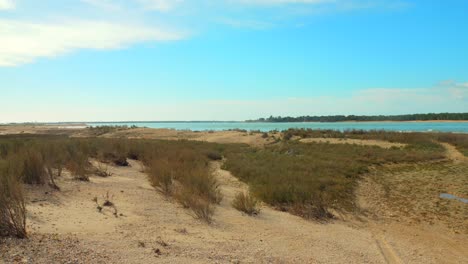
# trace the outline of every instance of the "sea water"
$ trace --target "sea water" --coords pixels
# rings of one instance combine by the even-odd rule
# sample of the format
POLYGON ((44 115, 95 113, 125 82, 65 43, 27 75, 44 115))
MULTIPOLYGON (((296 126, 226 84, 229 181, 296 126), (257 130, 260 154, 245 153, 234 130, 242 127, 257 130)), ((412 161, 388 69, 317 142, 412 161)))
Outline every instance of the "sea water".
POLYGON ((278 130, 280 131, 292 128, 329 129, 342 131, 347 130, 380 130, 412 132, 457 132, 468 133, 468 122, 340 122, 328 123, 312 122, 296 123, 298 122, 284 123, 256 122, 92 122, 86 124, 90 126, 101 126, 105 125, 120 126, 124 125, 131 126, 154 128, 164 128, 180 130, 205 131, 210 130, 216 131, 234 129, 238 129, 267 131, 278 130))

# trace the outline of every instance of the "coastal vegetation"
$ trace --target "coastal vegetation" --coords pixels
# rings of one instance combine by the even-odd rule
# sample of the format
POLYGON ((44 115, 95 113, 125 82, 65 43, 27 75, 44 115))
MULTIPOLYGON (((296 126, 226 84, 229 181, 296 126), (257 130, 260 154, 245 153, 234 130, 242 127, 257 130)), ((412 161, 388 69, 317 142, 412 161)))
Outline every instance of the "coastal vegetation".
POLYGON ((260 118, 256 120, 249 120, 246 122, 333 122, 356 121, 422 121, 441 120, 445 120, 468 121, 468 113, 429 113, 427 114, 418 114, 396 115, 342 115, 320 116, 306 116, 292 117, 288 116, 284 117, 278 116, 277 117, 271 116, 267 118, 260 118))
POLYGON ((321 219, 332 217, 328 210, 332 209, 337 210, 352 211, 356 209, 354 195, 354 191, 358 181, 363 174, 367 173, 370 166, 378 166, 395 163, 410 163, 427 161, 440 160, 444 158, 443 149, 430 145, 428 147, 411 144, 402 149, 398 148, 385 149, 380 147, 362 146, 343 144, 312 143, 306 144, 295 141, 285 141, 260 149, 238 149, 226 153, 226 160, 224 167, 249 185, 254 196, 280 210, 288 211, 306 218, 321 219))
POLYGON ((443 147, 436 142, 445 142, 453 145, 466 156, 468 156, 468 137, 466 134, 452 133, 436 133, 414 132, 408 133, 380 130, 372 130, 368 131, 362 130, 347 130, 343 131, 333 130, 307 129, 289 129, 284 131, 283 132, 283 139, 287 140, 295 136, 302 138, 330 138, 345 139, 378 140, 389 141, 387 142, 407 144, 407 149, 414 149, 438 151, 443 151, 443 147))
POLYGON ((109 176, 108 172, 99 167, 94 168, 89 159, 95 159, 104 164, 112 164, 118 166, 129 166, 128 158, 139 160, 144 164, 151 184, 169 197, 173 197, 185 207, 192 210, 196 216, 210 223, 213 212, 213 204, 219 203, 222 198, 218 189, 218 184, 210 170, 209 160, 219 160, 221 147, 216 144, 188 141, 129 140, 125 139, 85 138, 69 138, 64 136, 42 135, 11 135, 0 137, 0 160, 5 168, 0 175, 2 182, 1 187, 5 190, 0 201, 6 213, 12 211, 6 207, 11 203, 16 204, 23 200, 20 184, 39 185, 48 184, 56 189, 61 188, 55 183, 55 178, 61 176, 63 169, 67 170, 74 179, 82 181, 89 181, 89 176, 93 174, 109 176))
MULTIPOLYGON (((334 216, 333 212, 353 212, 357 210, 355 193, 359 180, 373 168, 394 164, 413 164, 443 162, 445 158, 445 149, 438 142, 445 142, 453 145, 466 155, 468 147, 468 136, 464 134, 438 133, 403 133, 383 131, 368 131, 354 130, 346 131, 299 129, 289 129, 278 135, 278 139, 260 147, 254 147, 242 144, 223 144, 183 140, 169 140, 90 137, 84 138, 74 138, 62 135, 32 135, 24 134, 0 136, 0 235, 26 237, 26 211, 23 185, 47 185, 59 191, 61 185, 56 181, 65 174, 76 180, 89 181, 91 175, 111 178, 107 166, 133 166, 129 159, 141 162, 150 184, 168 199, 175 201, 189 210, 193 216, 208 223, 212 222, 216 206, 223 200, 217 177, 213 172, 213 162, 222 163, 222 167, 247 184, 250 191, 238 193, 232 202, 233 207, 249 215, 259 214, 259 201, 278 209, 309 219, 325 220, 334 216), (401 143, 401 147, 382 148, 377 146, 368 146, 348 144, 329 144, 325 142, 302 143, 297 139, 314 138, 378 140, 401 143)), ((260 137, 267 142, 269 135, 265 133, 260 137)))

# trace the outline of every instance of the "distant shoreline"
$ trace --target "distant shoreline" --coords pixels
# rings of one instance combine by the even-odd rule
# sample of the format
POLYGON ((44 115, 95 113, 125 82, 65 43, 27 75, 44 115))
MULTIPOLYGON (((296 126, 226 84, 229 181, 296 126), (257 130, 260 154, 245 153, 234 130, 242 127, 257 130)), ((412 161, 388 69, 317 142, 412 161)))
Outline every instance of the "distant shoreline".
POLYGON ((64 126, 62 125, 71 126, 86 126, 89 124, 127 124, 156 123, 258 123, 273 124, 296 123, 298 124, 303 123, 365 123, 468 123, 468 120, 419 120, 397 121, 388 120, 380 121, 359 121, 348 120, 344 121, 303 121, 281 122, 255 121, 118 121, 78 122, 56 122, 46 123, 48 122, 40 123, 0 123, 0 126, 64 126))
MULTIPOLYGON (((399 121, 394 121, 390 120, 384 121, 354 121, 351 120, 347 121, 342 121, 330 122, 332 121, 326 122, 303 122, 306 123, 432 123, 446 123, 444 122, 451 123, 467 123, 468 121, 468 120, 419 120, 399 121)), ((283 123, 281 122, 268 122, 271 123, 283 123)), ((290 122, 293 123, 304 123, 302 122, 290 122)))

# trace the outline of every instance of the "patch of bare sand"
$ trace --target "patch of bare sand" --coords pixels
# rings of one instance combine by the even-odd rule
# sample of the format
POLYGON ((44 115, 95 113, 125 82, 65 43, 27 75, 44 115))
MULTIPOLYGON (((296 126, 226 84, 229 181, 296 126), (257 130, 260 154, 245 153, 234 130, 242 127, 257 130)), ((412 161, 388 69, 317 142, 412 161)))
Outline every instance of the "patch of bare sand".
MULTIPOLYGON (((99 136, 105 138, 118 138, 141 139, 175 140, 190 140, 203 141, 217 143, 242 143, 258 147, 274 142, 274 137, 262 138, 262 133, 253 133, 237 131, 217 131, 213 132, 205 131, 197 131, 166 129, 140 128, 132 128, 113 131, 99 136)), ((5 126, 0 128, 0 135, 13 134, 60 134, 69 135, 72 137, 95 137, 91 131, 79 127, 71 128, 60 128, 57 126, 36 126, 18 125, 16 126, 5 126)))
POLYGON ((304 220, 298 217, 263 206, 260 215, 256 217, 246 216, 232 208, 231 203, 233 197, 238 191, 245 190, 246 186, 233 177, 230 173, 219 168, 219 163, 214 165, 215 172, 220 182, 224 199, 216 210, 214 224, 208 225, 193 218, 188 211, 172 201, 167 200, 150 186, 138 162, 131 161, 131 167, 109 167, 113 175, 106 178, 92 177, 89 183, 71 181, 65 177, 58 182, 63 190, 59 192, 37 187, 30 191, 28 207, 29 213, 28 228, 33 240, 7 240, 6 249, 2 256, 7 262, 16 259, 39 263, 59 262, 68 257, 76 263, 149 263, 153 262, 170 263, 352 263, 384 263, 385 261, 369 231, 351 227, 339 222, 327 224, 320 224, 304 220), (100 199, 108 190, 114 196, 113 201, 122 215, 115 218, 109 210, 99 213, 92 199, 96 196, 100 199), (54 254, 44 254, 49 251, 54 254))
POLYGON ((69 125, 8 125, 0 126, 0 135, 21 134, 47 134, 66 135, 70 135, 84 130, 84 124, 71 124, 69 125))
POLYGON ((262 146, 274 142, 273 134, 272 136, 267 138, 263 138, 261 133, 253 133, 237 131, 217 131, 213 132, 207 131, 198 131, 200 132, 182 130, 166 129, 138 128, 133 129, 123 130, 105 134, 103 137, 110 138, 119 138, 123 137, 128 138, 151 139, 176 140, 186 139, 187 140, 194 140, 218 143, 241 143, 248 144, 252 146, 262 146))
POLYGON ((307 143, 315 142, 316 143, 320 143, 341 144, 351 144, 358 145, 373 146, 377 146, 383 148, 390 148, 394 147, 401 148, 406 146, 405 144, 397 143, 390 142, 381 140, 362 140, 358 139, 340 138, 305 138, 299 140, 300 142, 307 143))

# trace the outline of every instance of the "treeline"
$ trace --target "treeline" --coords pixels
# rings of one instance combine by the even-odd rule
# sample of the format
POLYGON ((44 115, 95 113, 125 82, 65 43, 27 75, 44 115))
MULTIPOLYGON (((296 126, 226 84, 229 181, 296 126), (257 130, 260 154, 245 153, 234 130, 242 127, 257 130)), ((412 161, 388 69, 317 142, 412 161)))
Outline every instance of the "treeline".
POLYGON ((277 117, 271 116, 267 118, 260 118, 256 120, 248 120, 245 122, 332 122, 355 121, 418 121, 441 120, 455 120, 459 121, 464 120, 468 120, 468 113, 429 113, 427 114, 418 114, 396 115, 375 115, 371 116, 357 115, 343 115, 321 116, 309 116, 289 117, 291 116, 283 117, 279 116, 277 117))

